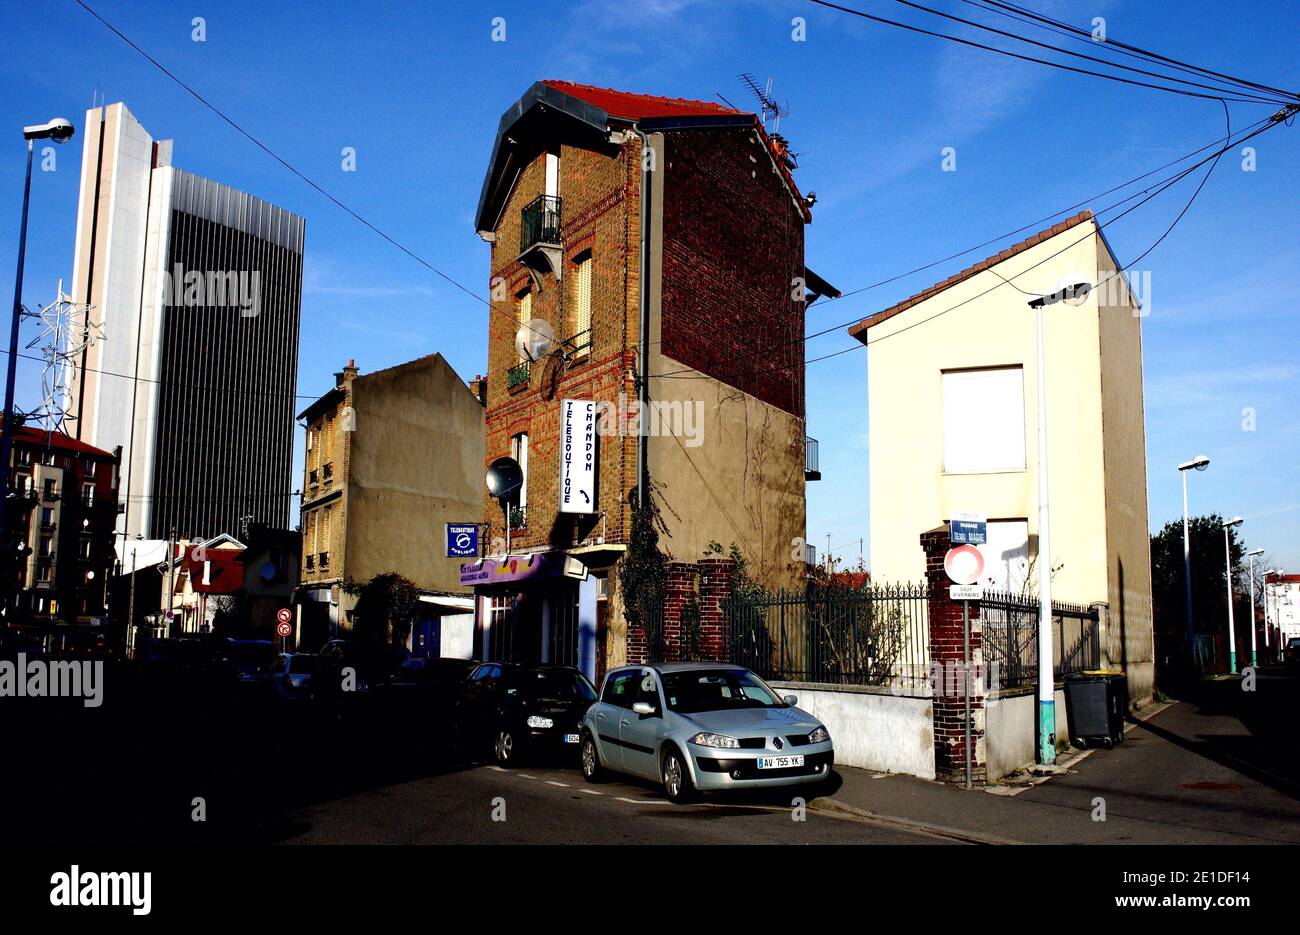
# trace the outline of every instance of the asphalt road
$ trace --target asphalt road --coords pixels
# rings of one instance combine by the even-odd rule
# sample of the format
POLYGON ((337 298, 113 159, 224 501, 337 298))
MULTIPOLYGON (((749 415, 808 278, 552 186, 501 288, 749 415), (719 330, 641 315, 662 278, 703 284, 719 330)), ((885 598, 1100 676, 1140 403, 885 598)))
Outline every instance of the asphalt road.
POLYGON ((716 844, 739 843, 814 844, 889 844, 944 843, 941 839, 806 809, 803 821, 794 821, 794 811, 776 794, 764 796, 764 801, 731 797, 682 806, 665 801, 651 786, 614 782, 588 785, 576 769, 524 767, 506 771, 494 766, 481 766, 401 783, 318 804, 290 815, 277 836, 286 843, 511 844, 716 844))

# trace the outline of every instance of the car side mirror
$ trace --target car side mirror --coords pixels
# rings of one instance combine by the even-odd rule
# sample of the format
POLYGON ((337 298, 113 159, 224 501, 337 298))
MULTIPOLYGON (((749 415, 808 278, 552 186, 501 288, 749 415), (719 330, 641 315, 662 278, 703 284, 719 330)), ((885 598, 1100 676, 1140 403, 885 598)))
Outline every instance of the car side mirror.
POLYGON ((798 696, 791 694, 786 694, 782 699, 785 704, 791 706, 796 706, 798 702, 798 696))
POLYGON ((646 702, 638 701, 633 704, 632 709, 633 712, 644 717, 654 715, 658 712, 654 706, 646 702))

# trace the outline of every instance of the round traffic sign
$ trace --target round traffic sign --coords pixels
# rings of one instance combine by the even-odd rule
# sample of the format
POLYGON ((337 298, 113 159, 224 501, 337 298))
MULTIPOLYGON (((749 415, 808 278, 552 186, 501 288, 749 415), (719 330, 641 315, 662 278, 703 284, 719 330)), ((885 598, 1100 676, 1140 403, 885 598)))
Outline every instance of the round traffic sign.
POLYGON ((277 613, 277 619, 281 624, 290 622, 292 618, 292 612, 287 608, 281 608, 277 613))
POLYGON ((286 638, 290 636, 292 632, 292 627, 290 623, 286 621, 283 621, 277 624, 276 631, 278 636, 286 638))
POLYGON ((955 583, 961 585, 971 585, 977 583, 984 570, 984 563, 983 556, 975 546, 969 545, 960 545, 950 549, 945 556, 944 567, 949 578, 955 583))

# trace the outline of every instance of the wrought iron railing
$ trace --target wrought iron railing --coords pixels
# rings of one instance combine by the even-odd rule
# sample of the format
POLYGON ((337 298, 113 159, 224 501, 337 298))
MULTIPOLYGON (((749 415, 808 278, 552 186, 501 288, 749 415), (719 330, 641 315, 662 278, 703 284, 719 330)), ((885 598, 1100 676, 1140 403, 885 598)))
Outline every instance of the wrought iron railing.
POLYGON ((508 370, 506 379, 507 389, 512 389, 517 386, 527 384, 530 378, 530 372, 531 366, 529 362, 522 362, 508 370))
POLYGON ((590 349, 592 332, 589 328, 573 335, 561 342, 561 345, 568 354, 573 355, 581 355, 587 353, 590 349))
POLYGON ((899 586, 875 586, 862 589, 830 588, 796 592, 783 591, 757 600, 736 600, 731 603, 731 662, 745 666, 767 679, 839 684, 897 686, 906 693, 924 694, 929 664, 927 586, 906 584, 899 586))
POLYGON ((819 444, 816 438, 806 437, 805 466, 805 480, 814 481, 821 479, 821 473, 819 469, 819 444))
MULTIPOLYGON (((979 611, 983 660, 990 679, 1004 689, 1021 688, 1035 683, 1037 678, 1039 605, 1035 597, 986 590, 979 611)), ((1052 638, 1054 679, 1059 680, 1069 674, 1100 667, 1100 638, 1097 611, 1081 605, 1053 602, 1052 638)))
POLYGON ((560 233, 562 214, 562 199, 557 196, 540 195, 521 210, 521 230, 520 249, 521 253, 538 244, 556 245, 560 243, 560 233))

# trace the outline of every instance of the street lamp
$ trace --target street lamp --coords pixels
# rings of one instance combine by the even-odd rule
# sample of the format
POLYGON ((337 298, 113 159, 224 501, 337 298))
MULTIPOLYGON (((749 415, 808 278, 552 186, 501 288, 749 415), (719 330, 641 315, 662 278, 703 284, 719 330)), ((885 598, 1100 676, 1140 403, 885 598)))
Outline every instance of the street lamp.
POLYGON ((1027 304, 1035 311, 1037 339, 1038 480, 1039 484, 1038 561, 1039 569, 1038 674, 1038 762, 1045 765, 1055 764, 1055 725, 1052 632, 1051 569, 1047 429, 1043 307, 1061 302, 1077 307, 1085 303, 1092 287, 1090 283, 1082 282, 1063 288, 1055 293, 1034 298, 1027 304))
POLYGON ((1232 527, 1239 526, 1243 523, 1243 518, 1238 516, 1222 524, 1225 538, 1225 551, 1227 570, 1228 629, 1230 661, 1230 672, 1237 673, 1234 617, 1232 598, 1232 587, 1231 576, 1232 572, 1230 548, 1230 531, 1232 527))
POLYGON ((1189 663, 1194 659, 1194 636, 1191 579, 1190 568, 1190 545, 1187 490, 1187 472, 1192 469, 1203 471, 1208 468, 1210 461, 1206 455, 1198 455, 1191 460, 1177 466, 1182 478, 1183 506, 1183 522, 1185 590, 1186 622, 1186 650, 1189 663))
POLYGON ((22 294, 34 140, 49 139, 60 144, 67 142, 75 132, 73 125, 65 118, 54 118, 44 124, 24 127, 23 135, 27 142, 27 156, 13 303, 3 418, 3 427, 0 431, 0 498, 0 542, 7 541, 8 504, 13 427, 13 411, 20 326, 22 311, 22 294))
POLYGON ((1251 667, 1257 666, 1257 641, 1255 611, 1255 583, 1253 571, 1253 564, 1256 555, 1263 554, 1265 550, 1261 548, 1256 548, 1247 553, 1249 564, 1249 576, 1251 619, 1251 667))

